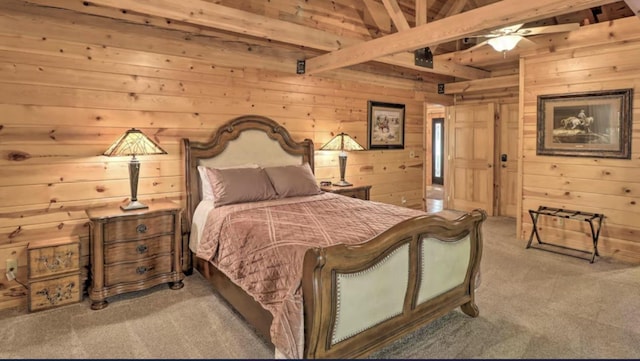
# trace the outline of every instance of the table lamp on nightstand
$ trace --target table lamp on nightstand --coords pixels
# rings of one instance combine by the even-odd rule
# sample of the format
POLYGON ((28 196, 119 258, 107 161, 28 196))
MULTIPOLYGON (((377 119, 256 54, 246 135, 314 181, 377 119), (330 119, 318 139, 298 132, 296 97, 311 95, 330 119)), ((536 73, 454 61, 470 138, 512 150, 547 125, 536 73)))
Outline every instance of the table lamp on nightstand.
POLYGON ((321 147, 320 150, 339 150, 340 152, 339 156, 340 174, 340 181, 332 184, 335 186, 351 186, 352 184, 345 181, 345 173, 346 169, 347 155, 346 151, 361 151, 365 149, 352 138, 348 135, 344 133, 340 133, 334 137, 328 142, 321 147))
POLYGON ((148 155, 167 154, 167 152, 154 142, 138 129, 132 128, 114 142, 103 154, 106 156, 132 156, 129 166, 129 172, 131 195, 130 203, 126 205, 121 205, 121 209, 127 211, 129 210, 144 209, 149 207, 137 200, 137 190, 140 166, 139 162, 135 155, 148 155))

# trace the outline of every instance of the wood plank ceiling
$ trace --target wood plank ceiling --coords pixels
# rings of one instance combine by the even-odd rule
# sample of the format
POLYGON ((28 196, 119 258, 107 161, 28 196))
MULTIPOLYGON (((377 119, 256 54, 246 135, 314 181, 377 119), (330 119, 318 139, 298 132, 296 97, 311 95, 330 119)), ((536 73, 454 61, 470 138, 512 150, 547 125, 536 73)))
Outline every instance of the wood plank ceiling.
POLYGON ((474 45, 468 36, 519 23, 525 23, 523 28, 579 22, 583 26, 633 16, 638 6, 638 0, 615 1, 611 0, 539 0, 533 1, 511 0, 347 0, 321 1, 279 0, 93 0, 89 1, 25 0, 30 5, 59 8, 153 26, 183 31, 201 36, 214 36, 221 31, 243 39, 248 43, 265 42, 270 46, 294 47, 303 51, 306 57, 306 73, 311 74, 351 66, 367 66, 390 75, 439 82, 473 81, 512 75, 517 71, 517 61, 520 53, 548 47, 550 42, 571 46, 570 41, 585 43, 589 39, 568 40, 566 33, 533 36, 528 38, 534 42, 502 54, 487 46, 472 50, 465 50, 474 45), (415 65, 413 50, 429 47, 433 54, 433 69, 415 65))

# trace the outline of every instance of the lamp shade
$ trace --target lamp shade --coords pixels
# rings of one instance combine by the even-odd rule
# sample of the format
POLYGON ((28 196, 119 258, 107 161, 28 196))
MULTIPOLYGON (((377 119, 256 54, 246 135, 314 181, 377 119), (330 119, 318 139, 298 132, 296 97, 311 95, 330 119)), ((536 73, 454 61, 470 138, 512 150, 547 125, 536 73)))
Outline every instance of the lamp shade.
POLYGON ((360 144, 348 135, 344 133, 340 133, 334 137, 328 142, 321 147, 320 150, 329 150, 352 151, 360 151, 364 149, 360 144))
POLYGON ((149 155, 166 154, 168 153, 139 130, 132 128, 116 140, 103 154, 106 156, 133 156, 129 163, 129 175, 131 194, 130 202, 126 205, 121 205, 120 208, 125 211, 149 208, 143 203, 138 201, 137 196, 137 190, 140 168, 140 163, 136 156, 139 155, 149 155))
POLYGON ((131 128, 114 142, 103 154, 106 156, 126 156, 166 154, 168 153, 138 129, 131 128))
POLYGON ((513 49, 522 38, 522 36, 516 35, 504 35, 498 37, 492 38, 488 40, 488 44, 492 46, 496 51, 508 51, 513 49))

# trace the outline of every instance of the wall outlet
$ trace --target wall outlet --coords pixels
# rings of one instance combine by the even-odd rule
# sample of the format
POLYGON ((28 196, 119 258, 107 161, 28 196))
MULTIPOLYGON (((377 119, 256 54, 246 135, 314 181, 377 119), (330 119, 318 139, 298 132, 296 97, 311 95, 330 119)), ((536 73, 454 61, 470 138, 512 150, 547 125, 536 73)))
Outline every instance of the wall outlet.
POLYGON ((557 219, 557 225, 559 226, 563 226, 564 224, 564 219, 559 217, 557 219))
POLYGON ((409 153, 409 157, 411 158, 415 158, 415 151, 410 151, 409 153))
POLYGON ((18 265, 17 259, 13 258, 9 258, 7 259, 6 260, 6 271, 7 273, 12 272, 17 273, 18 265))
POLYGON ((6 259, 6 276, 7 280, 12 281, 16 278, 17 270, 17 259, 13 259, 9 258, 10 259, 6 259))
POLYGON ((407 201, 405 197, 404 196, 401 198, 401 202, 403 205, 406 204, 407 201))

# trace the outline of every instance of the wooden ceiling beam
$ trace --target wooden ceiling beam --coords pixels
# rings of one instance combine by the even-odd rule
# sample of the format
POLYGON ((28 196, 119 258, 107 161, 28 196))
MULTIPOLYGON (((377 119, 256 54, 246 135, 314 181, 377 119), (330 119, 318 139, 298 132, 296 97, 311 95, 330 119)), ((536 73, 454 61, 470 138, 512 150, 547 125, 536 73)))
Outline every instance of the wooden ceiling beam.
POLYGON ((462 94, 478 92, 490 90, 514 88, 517 88, 519 84, 519 74, 510 75, 470 81, 466 81, 451 83, 446 83, 444 88, 445 92, 444 94, 462 94))
MULTIPOLYGON (((359 42, 354 39, 350 39, 319 30, 220 5, 201 0, 130 0, 126 1, 116 0, 90 0, 91 4, 104 6, 141 13, 227 31, 291 44, 295 44, 328 51, 347 45, 353 45, 359 42)), ((58 6, 64 7, 64 3, 58 6)))
POLYGON ((415 0, 415 18, 416 26, 422 25, 427 23, 428 21, 428 0, 415 0))
POLYGON ((498 2, 446 18, 435 21, 404 31, 392 34, 315 57, 306 60, 307 73, 313 74, 370 61, 383 56, 425 47, 440 43, 456 40, 486 30, 549 17, 615 2, 615 0, 540 0, 524 2, 520 0, 503 0, 498 2))
POLYGON ((410 29, 410 26, 403 13, 397 1, 398 0, 382 0, 383 3, 391 19, 398 30, 399 31, 404 31, 410 29))
POLYGON ((443 12, 444 8, 444 6, 441 10, 442 13, 437 14, 436 18, 438 19, 447 17, 460 13, 464 8, 467 3, 467 0, 455 0, 453 4, 449 8, 446 12, 443 12))
MULTIPOLYGON (((455 0, 454 4, 452 5, 444 16, 445 17, 447 17, 458 14, 462 11, 464 7, 467 3, 467 0, 455 0)), ((431 46, 431 49, 432 53, 435 53, 439 44, 434 44, 436 45, 431 46)))
POLYGON ((376 27, 381 30, 387 33, 391 32, 391 20, 384 6, 374 0, 362 0, 368 13, 376 27))
MULTIPOLYGON (((334 51, 346 46, 354 46, 362 42, 361 40, 345 37, 320 30, 251 13, 227 7, 201 0, 184 0, 180 1, 168 0, 129 0, 125 2, 118 0, 91 0, 91 4, 120 9, 124 9, 135 12, 232 32, 325 51, 334 51)), ((430 73, 434 73, 466 79, 475 79, 486 78, 490 76, 489 72, 471 67, 459 65, 451 61, 434 64, 433 68, 418 67, 414 63, 413 57, 389 57, 381 56, 375 61, 430 73)), ((63 8, 65 2, 60 2, 59 7, 63 8)), ((295 69, 294 63, 291 69, 295 69)))
MULTIPOLYGON (((434 66, 433 70, 437 70, 437 73, 441 74, 445 74, 463 79, 481 79, 488 78, 492 75, 490 72, 467 66, 462 66, 449 59, 443 59, 436 64, 434 60, 434 66)), ((425 71, 426 68, 414 64, 414 54, 406 52, 403 52, 376 59, 376 61, 381 61, 387 64, 394 65, 415 70, 425 71)))

